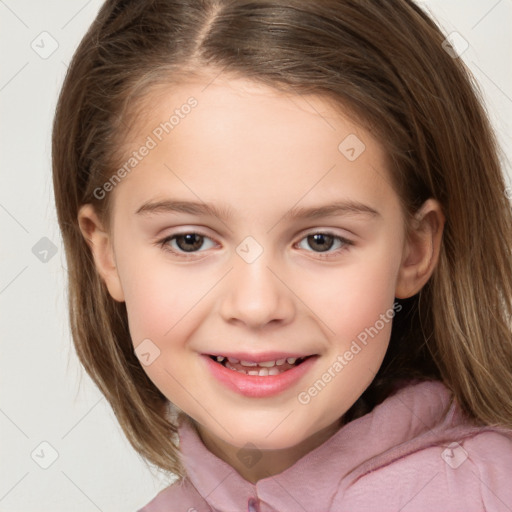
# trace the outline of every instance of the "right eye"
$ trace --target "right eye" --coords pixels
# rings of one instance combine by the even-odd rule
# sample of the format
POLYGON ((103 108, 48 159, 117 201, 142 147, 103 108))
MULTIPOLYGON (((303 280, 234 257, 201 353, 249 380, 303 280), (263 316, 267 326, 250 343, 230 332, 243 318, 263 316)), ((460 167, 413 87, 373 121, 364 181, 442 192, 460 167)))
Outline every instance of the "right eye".
POLYGON ((204 246, 206 241, 210 241, 212 244, 209 248, 210 248, 216 245, 208 236, 195 232, 185 232, 187 233, 182 233, 171 235, 158 242, 158 243, 163 249, 179 256, 184 256, 188 253, 204 252, 199 250, 204 246))

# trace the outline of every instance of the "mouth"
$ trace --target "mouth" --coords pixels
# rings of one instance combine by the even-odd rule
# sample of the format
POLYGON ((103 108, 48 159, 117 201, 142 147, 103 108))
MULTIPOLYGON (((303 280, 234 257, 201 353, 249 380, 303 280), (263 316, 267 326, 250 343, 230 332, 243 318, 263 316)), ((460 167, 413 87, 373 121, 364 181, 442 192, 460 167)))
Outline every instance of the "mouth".
POLYGON ((266 361, 261 361, 241 360, 235 357, 218 355, 208 355, 214 362, 228 369, 245 375, 262 377, 279 375, 299 366, 315 355, 296 357, 285 357, 277 359, 270 359, 266 361))
POLYGON ((250 398, 268 398, 295 388, 309 374, 314 371, 319 354, 312 355, 294 354, 279 352, 267 352, 253 355, 247 353, 213 354, 202 354, 202 358, 211 376, 218 382, 232 391, 250 398))

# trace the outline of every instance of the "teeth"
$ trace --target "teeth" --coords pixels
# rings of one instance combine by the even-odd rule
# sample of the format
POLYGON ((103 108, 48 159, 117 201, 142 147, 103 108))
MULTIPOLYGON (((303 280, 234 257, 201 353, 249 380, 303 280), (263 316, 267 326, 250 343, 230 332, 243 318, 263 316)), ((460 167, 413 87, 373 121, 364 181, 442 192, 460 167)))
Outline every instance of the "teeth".
POLYGON ((277 375, 283 372, 276 367, 268 368, 261 368, 258 370, 253 369, 247 371, 242 369, 238 369, 234 367, 228 362, 226 364, 226 368, 246 375, 257 376, 268 376, 277 375))
POLYGON ((259 365, 257 364, 259 363, 248 361, 242 361, 244 360, 240 361, 240 364, 244 366, 249 366, 251 367, 259 365))
MULTIPOLYGON (((224 363, 229 367, 226 363, 236 364, 240 364, 246 367, 258 367, 265 370, 269 372, 262 375, 275 375, 281 372, 271 372, 266 369, 275 369, 276 366, 281 366, 287 363, 293 366, 298 360, 302 361, 303 358, 299 358, 291 357, 280 359, 272 361, 263 361, 259 363, 251 361, 239 360, 233 357, 215 356, 218 363, 224 363)), ((248 373, 250 375, 256 375, 259 370, 255 369, 248 373)), ((244 370, 236 370, 241 371, 245 374, 244 370)), ((232 370, 236 368, 231 367, 232 370)))

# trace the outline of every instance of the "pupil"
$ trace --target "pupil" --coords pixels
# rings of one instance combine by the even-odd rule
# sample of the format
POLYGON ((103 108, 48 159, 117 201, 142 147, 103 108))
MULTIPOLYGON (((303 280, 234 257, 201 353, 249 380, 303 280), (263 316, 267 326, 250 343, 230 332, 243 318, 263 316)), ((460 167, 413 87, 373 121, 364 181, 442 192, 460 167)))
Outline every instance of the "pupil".
POLYGON ((334 238, 333 236, 327 234, 323 234, 319 233, 320 234, 308 235, 308 242, 310 247, 315 248, 315 243, 318 247, 317 248, 322 252, 328 250, 332 247, 334 238), (327 244, 326 242, 327 239, 327 244))
POLYGON ((179 235, 176 238, 176 242, 180 249, 187 252, 192 252, 200 248, 203 243, 202 236, 194 233, 189 233, 191 234, 179 235), (186 245, 179 243, 183 241, 190 245, 186 245))

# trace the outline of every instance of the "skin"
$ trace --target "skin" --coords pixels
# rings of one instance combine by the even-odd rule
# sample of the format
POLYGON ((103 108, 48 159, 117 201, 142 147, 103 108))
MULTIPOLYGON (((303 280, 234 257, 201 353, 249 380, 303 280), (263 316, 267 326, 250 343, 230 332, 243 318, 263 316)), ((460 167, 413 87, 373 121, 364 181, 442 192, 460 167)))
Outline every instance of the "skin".
POLYGON ((206 82, 189 82, 158 93, 127 146, 137 149, 159 124, 192 95, 199 103, 114 189, 110 230, 105 229, 91 205, 84 205, 79 212, 80 227, 91 248, 98 271, 114 299, 126 303, 133 346, 149 338, 161 353, 144 371, 167 398, 190 416, 207 448, 228 463, 250 482, 281 472, 333 435, 343 423, 342 417, 373 380, 389 344, 391 322, 386 323, 362 350, 306 405, 297 398, 329 369, 339 354, 344 354, 357 336, 393 307, 394 299, 414 296, 429 279, 437 262, 444 222, 440 205, 430 198, 418 212, 417 222, 407 238, 400 201, 391 184, 384 148, 365 130, 337 112, 322 97, 290 95, 245 80, 220 78, 205 88, 206 82), (272 398, 248 398, 228 389, 207 372, 200 353, 247 351, 253 353, 273 350, 319 355, 315 364, 299 383, 272 398), (204 202, 231 209, 232 216, 225 220, 215 216, 170 212, 136 214, 143 203, 171 198, 180 200, 204 202), (378 215, 346 213, 311 219, 288 219, 283 216, 293 207, 319 206, 345 200, 358 201, 378 211, 378 215), (337 147, 349 134, 355 134, 367 147, 355 161, 349 161, 337 147), (248 235, 254 238, 264 252, 249 264, 235 250, 248 235), (200 232, 197 252, 185 252, 186 243, 160 242, 170 235, 200 232), (327 232, 351 241, 348 245, 335 238, 324 245, 325 252, 306 235, 327 232), (263 456, 256 465, 246 468, 239 456, 242 451, 263 456), (163 247, 181 251, 181 257, 163 247))

